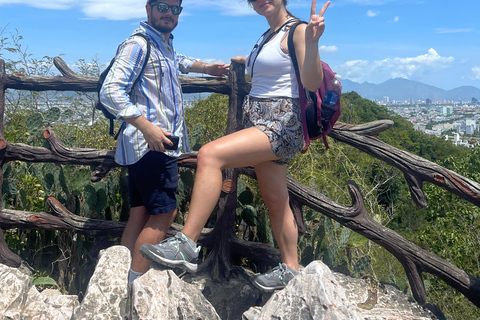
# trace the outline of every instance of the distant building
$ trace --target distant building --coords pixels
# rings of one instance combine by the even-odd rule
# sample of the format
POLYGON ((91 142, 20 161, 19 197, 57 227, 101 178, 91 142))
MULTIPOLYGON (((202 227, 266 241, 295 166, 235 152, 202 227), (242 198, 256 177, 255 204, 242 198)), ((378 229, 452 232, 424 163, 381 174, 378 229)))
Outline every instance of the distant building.
POLYGON ((424 132, 429 135, 434 135, 438 137, 441 137, 442 135, 442 130, 430 130, 426 129, 424 132))
POLYGON ((460 141, 461 141, 460 136, 458 133, 454 133, 452 136, 446 135, 445 136, 445 140, 450 140, 455 144, 460 141))
POLYGON ((466 126, 472 126, 476 132, 476 120, 474 119, 467 119, 465 120, 466 126))
POLYGON ((443 126, 444 130, 450 130, 454 129, 454 124, 452 123, 444 123, 443 126))
POLYGON ((453 111, 453 107, 451 106, 443 106, 441 109, 441 113, 446 116, 448 116, 452 115, 453 111))
POLYGON ((413 123, 414 130, 425 132, 426 128, 426 124, 424 123, 413 123))
POLYGON ((431 105, 432 104, 432 100, 430 99, 426 99, 426 103, 427 105, 431 105))
POLYGON ((470 143, 469 145, 468 141, 467 141, 461 140, 463 141, 454 142, 455 145, 460 146, 466 147, 470 147, 470 143))

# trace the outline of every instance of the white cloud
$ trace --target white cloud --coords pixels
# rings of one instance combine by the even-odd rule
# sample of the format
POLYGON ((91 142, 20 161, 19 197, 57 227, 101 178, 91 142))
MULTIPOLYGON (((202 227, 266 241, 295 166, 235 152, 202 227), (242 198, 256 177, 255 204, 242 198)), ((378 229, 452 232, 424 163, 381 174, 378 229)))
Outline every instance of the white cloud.
POLYGON ((352 3, 362 5, 382 5, 390 2, 393 0, 347 0, 344 2, 348 3, 352 3))
POLYGON ((184 0, 182 5, 186 8, 184 10, 191 8, 207 8, 219 10, 221 15, 233 16, 256 15, 255 11, 250 7, 247 0, 234 0, 236 1, 228 0, 197 0, 189 1, 184 0))
POLYGON ((397 15, 393 20, 393 22, 398 22, 399 21, 399 17, 397 15))
POLYGON ((0 7, 1 5, 10 4, 15 4, 31 6, 36 8, 47 9, 65 10, 74 7, 77 2, 73 0, 61 0, 43 1, 39 1, 17 0, 0 0, 0 7))
POLYGON ((358 82, 362 82, 366 81, 375 83, 379 83, 391 78, 421 79, 425 75, 443 69, 450 67, 455 59, 452 57, 441 57, 432 47, 426 54, 413 57, 403 57, 389 58, 382 60, 371 61, 365 60, 357 60, 349 61, 340 66, 336 67, 336 71, 343 77, 358 82))
POLYGON ((444 34, 445 33, 467 33, 474 32, 474 29, 464 28, 451 29, 441 28, 436 28, 436 33, 444 34))
POLYGON ((472 75, 473 73, 472 78, 474 80, 480 80, 480 67, 476 66, 472 68, 472 75))
POLYGON ((366 15, 369 17, 374 17, 378 15, 379 13, 380 15, 380 11, 368 10, 366 15))
POLYGON ((146 2, 145 0, 121 0, 117 1, 113 0, 104 0, 100 1, 90 0, 82 1, 80 6, 83 13, 89 18, 102 18, 110 20, 124 20, 145 18, 146 16, 145 6, 146 2))
POLYGON ((328 53, 336 53, 338 51, 338 47, 336 46, 330 45, 332 46, 325 46, 323 45, 319 47, 319 51, 321 52, 328 53))
MULTIPOLYGON (((75 8, 79 8, 85 15, 87 19, 98 19, 119 20, 140 19, 146 17, 145 8, 146 0, 104 0, 100 1, 94 0, 79 1, 69 0, 46 0, 42 1, 20 0, 0 0, 0 6, 8 4, 12 4, 25 5, 42 9, 65 10, 75 8)), ((239 0, 235 1, 227 0, 184 0, 182 6, 184 7, 183 16, 187 15, 189 10, 195 8, 206 8, 216 10, 222 15, 236 16, 255 15, 254 11, 248 4, 247 0, 239 0)), ((295 0, 294 3, 300 2, 295 0)))

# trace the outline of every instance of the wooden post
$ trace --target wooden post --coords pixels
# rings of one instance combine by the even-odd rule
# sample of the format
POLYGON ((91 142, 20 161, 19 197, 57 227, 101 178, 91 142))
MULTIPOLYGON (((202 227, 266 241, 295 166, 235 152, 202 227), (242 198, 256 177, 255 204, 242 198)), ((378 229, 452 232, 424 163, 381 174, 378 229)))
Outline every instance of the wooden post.
POLYGON ((232 63, 230 69, 229 78, 229 82, 231 90, 229 94, 229 107, 227 121, 226 135, 242 129, 242 118, 243 114, 242 110, 242 106, 244 98, 248 93, 250 88, 250 84, 245 81, 245 65, 233 62, 232 63))
MULTIPOLYGON (((208 257, 201 266, 201 270, 208 270, 213 278, 218 281, 228 278, 233 267, 231 249, 232 240, 235 236, 235 215, 237 203, 237 197, 236 188, 238 181, 239 169, 229 169, 223 171, 223 178, 222 191, 218 206, 217 219, 213 233, 215 239, 214 246, 208 257)), ((243 100, 247 92, 245 90, 245 65, 232 62, 228 83, 230 84, 229 103, 227 122, 226 135, 242 129, 242 106, 243 100)))

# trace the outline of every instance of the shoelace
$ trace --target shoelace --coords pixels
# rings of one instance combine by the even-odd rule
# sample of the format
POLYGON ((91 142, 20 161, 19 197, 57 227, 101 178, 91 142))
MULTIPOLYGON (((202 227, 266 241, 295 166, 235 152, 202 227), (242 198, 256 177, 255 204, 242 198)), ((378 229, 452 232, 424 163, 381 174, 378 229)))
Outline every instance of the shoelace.
POLYGON ((178 237, 176 234, 175 236, 168 239, 164 242, 164 245, 170 245, 174 247, 177 251, 178 254, 179 250, 179 243, 182 243, 186 241, 186 239, 181 238, 183 237, 178 237))
POLYGON ((271 270, 270 273, 273 276, 278 276, 283 283, 284 279, 284 275, 288 270, 283 267, 283 264, 279 263, 279 266, 276 267, 271 270))
MULTIPOLYGON (((173 246, 176 250, 176 254, 181 253, 180 251, 179 244, 187 242, 187 238, 184 236, 179 236, 175 235, 174 237, 171 237, 167 239, 164 243, 164 245, 168 245, 166 244, 173 246)), ((200 251, 202 247, 201 246, 197 246, 196 249, 197 253, 198 252, 200 251)))

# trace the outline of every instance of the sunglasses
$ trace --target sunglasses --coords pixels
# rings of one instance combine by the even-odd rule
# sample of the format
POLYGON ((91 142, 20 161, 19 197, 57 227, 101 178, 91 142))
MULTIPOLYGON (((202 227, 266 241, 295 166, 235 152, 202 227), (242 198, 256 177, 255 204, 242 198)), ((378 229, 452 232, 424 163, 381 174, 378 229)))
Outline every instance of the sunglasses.
POLYGON ((158 3, 154 3, 149 5, 152 6, 156 6, 159 12, 163 13, 167 12, 169 8, 170 8, 173 15, 179 15, 182 11, 183 7, 182 7, 178 5, 173 5, 171 6, 167 4, 160 2, 158 3))

